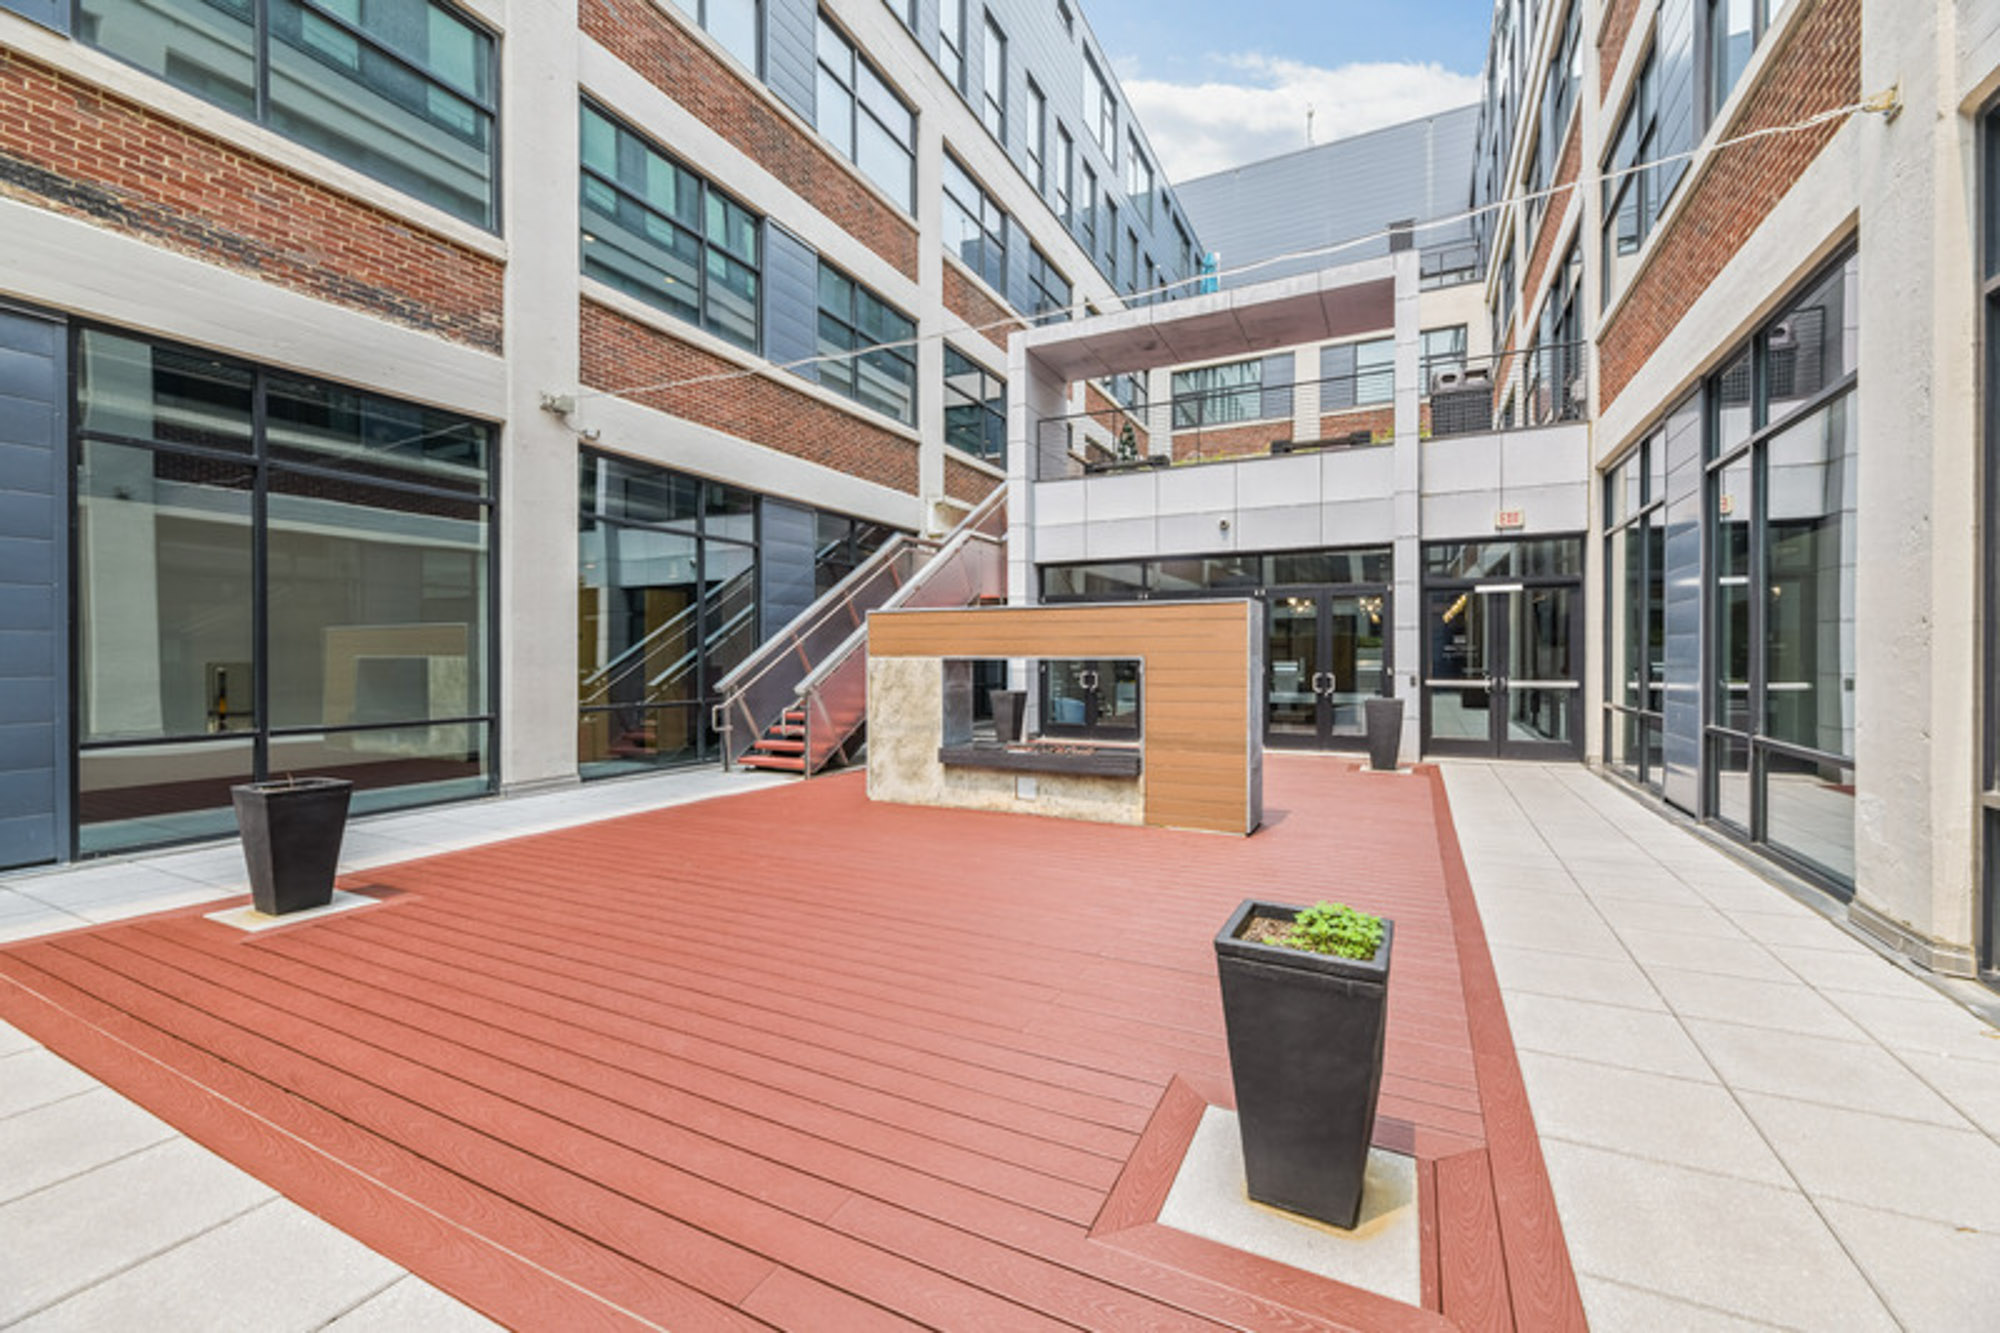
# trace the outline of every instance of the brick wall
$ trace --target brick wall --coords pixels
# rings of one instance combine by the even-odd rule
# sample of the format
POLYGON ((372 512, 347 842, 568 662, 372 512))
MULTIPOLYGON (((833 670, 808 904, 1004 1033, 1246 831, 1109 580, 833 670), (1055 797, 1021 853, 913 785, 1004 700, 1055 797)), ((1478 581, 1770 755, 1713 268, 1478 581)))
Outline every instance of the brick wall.
MULTIPOLYGON (((1324 415, 1319 420, 1320 439, 1338 439, 1359 431, 1368 431, 1372 439, 1392 435, 1394 430, 1394 404, 1377 406, 1324 415)), ((1420 421, 1428 423, 1428 403, 1420 406, 1420 421)))
POLYGON ((1598 45, 1599 73, 1599 98, 1601 103, 1608 92, 1629 33, 1641 8, 1641 0, 1609 0, 1609 7, 1600 30, 1598 45))
POLYGON ((423 232, 390 215, 8 50, 0 49, 0 195, 67 215, 342 306, 495 353, 502 348, 502 264, 423 232))
POLYGON ((912 279, 917 278, 917 235, 915 224, 858 182, 831 151, 766 101, 736 70, 714 55, 685 29, 655 9, 649 0, 580 0, 580 28, 811 204, 814 208, 912 279))
MULTIPOLYGON (((1523 294, 1528 317, 1532 322, 1541 298, 1541 285, 1546 275, 1557 235, 1561 230, 1562 216, 1572 196, 1572 192, 1551 194, 1542 215, 1533 253, 1530 259, 1523 294)), ((1581 115, 1572 116, 1570 129, 1551 186, 1559 186, 1572 183, 1577 179, 1580 161, 1581 115)))
POLYGON ((1272 441, 1289 438, 1292 432, 1289 418, 1256 424, 1179 432, 1173 436, 1173 456, 1175 461, 1269 454, 1272 441))
POLYGON ((1132 427, 1137 451, 1142 457, 1149 452, 1150 436, 1141 416, 1125 411, 1095 382, 1086 382, 1084 391, 1085 405, 1093 423, 1109 431, 1115 441, 1128 423, 1132 427))
MULTIPOLYGON (((1600 336, 1598 350, 1602 404, 1608 407, 1681 320, 1691 306, 1845 123, 1837 119, 1805 131, 1779 135, 1724 150, 1698 181, 1663 235, 1657 236, 1643 268, 1600 336)), ((1859 98, 1860 0, 1820 0, 1810 13, 1802 15, 1784 49, 1778 52, 1725 134, 1794 122, 1859 98)))
POLYGON ((991 298, 979 284, 968 278, 948 259, 943 266, 943 295, 945 307, 972 328, 988 330, 982 335, 1004 354, 1009 327, 991 327, 1005 322, 1015 328, 1026 328, 1029 324, 991 298))
MULTIPOLYGON (((629 400, 912 495, 918 488, 918 449, 915 443, 888 430, 875 428, 848 413, 757 374, 736 374, 731 378, 677 388, 625 395, 629 400)), ((586 299, 581 302, 581 381, 592 388, 610 390, 742 371, 739 366, 586 299)))
POLYGON ((1004 482, 987 473, 948 455, 945 460, 945 492, 948 497, 977 504, 984 500, 1004 482))

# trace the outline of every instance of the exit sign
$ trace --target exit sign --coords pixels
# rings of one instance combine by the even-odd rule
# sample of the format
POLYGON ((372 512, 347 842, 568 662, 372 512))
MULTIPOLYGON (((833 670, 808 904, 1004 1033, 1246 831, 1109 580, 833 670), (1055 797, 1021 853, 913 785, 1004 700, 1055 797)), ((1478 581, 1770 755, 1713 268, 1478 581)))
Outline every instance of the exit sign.
POLYGON ((1506 530, 1519 529, 1525 527, 1525 512, 1521 509, 1502 509, 1495 512, 1494 527, 1498 530, 1506 530))

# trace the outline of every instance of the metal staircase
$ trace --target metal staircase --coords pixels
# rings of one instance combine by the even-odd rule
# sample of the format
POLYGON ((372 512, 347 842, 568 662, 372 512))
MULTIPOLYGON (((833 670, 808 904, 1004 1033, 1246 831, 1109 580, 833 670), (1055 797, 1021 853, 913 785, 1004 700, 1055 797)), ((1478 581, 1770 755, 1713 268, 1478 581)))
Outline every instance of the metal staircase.
POLYGON ((867 691, 866 618, 869 611, 902 607, 952 607, 1005 598, 1005 491, 1002 487, 975 509, 943 540, 897 535, 717 683, 721 696, 712 719, 722 742, 725 767, 736 765, 810 776, 831 764, 852 760, 864 742, 867 691))

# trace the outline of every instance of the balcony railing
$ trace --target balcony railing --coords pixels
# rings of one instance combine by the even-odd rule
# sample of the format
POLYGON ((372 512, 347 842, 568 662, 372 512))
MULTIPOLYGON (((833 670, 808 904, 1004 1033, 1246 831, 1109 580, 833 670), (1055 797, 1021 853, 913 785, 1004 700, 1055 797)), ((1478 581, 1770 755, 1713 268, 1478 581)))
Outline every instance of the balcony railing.
MULTIPOLYGON (((1302 383, 1239 385, 1181 394, 1162 404, 1125 406, 1095 394, 1096 405, 1084 411, 1045 418, 1037 424, 1034 478, 1040 480, 1248 457, 1383 445, 1394 441, 1394 372, 1381 366, 1302 383)), ((1523 429, 1583 420, 1587 410, 1587 344, 1569 342, 1482 358, 1434 357, 1425 362, 1419 409, 1422 438, 1523 429)))

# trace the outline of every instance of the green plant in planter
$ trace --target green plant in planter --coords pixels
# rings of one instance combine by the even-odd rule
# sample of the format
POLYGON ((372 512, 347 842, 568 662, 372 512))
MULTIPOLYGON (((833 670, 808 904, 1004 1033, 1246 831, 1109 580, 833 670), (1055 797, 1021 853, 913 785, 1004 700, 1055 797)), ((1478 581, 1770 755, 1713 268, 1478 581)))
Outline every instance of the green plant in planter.
POLYGON ((1383 926, 1381 919, 1345 905, 1323 900, 1297 914, 1287 934, 1277 942, 1294 949, 1366 961, 1373 958, 1382 940, 1383 926))

